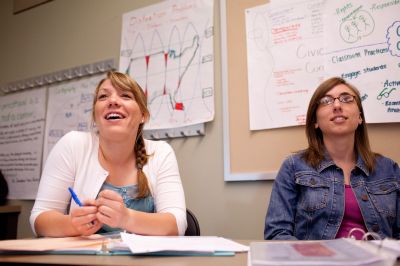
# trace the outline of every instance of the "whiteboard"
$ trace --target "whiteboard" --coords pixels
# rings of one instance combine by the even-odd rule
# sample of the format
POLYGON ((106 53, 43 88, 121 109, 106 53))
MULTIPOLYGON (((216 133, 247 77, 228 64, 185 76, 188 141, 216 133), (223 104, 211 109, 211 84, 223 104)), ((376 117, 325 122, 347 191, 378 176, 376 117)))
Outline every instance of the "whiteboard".
MULTIPOLYGON (((261 0, 221 0, 221 45, 223 109, 224 170, 224 181, 266 180, 274 178, 283 160, 292 153, 305 148, 307 143, 303 126, 282 127, 265 130, 250 130, 249 107, 249 96, 246 49, 246 26, 245 13, 247 9, 264 4, 269 1, 261 0)), ((400 123, 377 123, 368 125, 370 140, 373 150, 399 161, 398 134, 400 127, 400 123)), ((377 2, 376 10, 383 7, 381 2, 377 2)), ((399 98, 390 102, 400 103, 399 98)), ((400 4, 391 7, 396 10, 400 4)), ((283 4, 289 2, 284 0, 283 4)), ((395 95, 393 90, 391 96, 395 95)), ((387 7, 385 11, 391 9, 387 7)), ((337 1, 328 1, 334 3, 337 1)), ((395 91, 400 91, 400 88, 395 91)))

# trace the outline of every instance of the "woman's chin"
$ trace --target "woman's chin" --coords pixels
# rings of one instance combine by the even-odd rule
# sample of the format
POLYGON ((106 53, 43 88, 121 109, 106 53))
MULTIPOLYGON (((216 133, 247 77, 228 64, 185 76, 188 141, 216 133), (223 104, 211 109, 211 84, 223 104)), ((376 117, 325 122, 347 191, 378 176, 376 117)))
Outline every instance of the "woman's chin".
POLYGON ((131 137, 134 138, 134 136, 133 132, 129 132, 125 129, 119 128, 107 128, 109 129, 99 131, 99 137, 102 138, 103 138, 116 141, 125 140, 125 141, 131 137))

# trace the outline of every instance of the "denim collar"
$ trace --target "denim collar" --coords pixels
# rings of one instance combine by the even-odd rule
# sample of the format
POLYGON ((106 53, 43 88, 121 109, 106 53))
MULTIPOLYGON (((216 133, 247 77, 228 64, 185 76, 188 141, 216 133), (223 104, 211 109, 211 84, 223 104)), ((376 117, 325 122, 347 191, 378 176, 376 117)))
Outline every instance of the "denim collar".
MULTIPOLYGON (((324 152, 324 158, 321 162, 317 167, 316 170, 320 173, 324 170, 329 167, 335 166, 336 168, 336 165, 326 150, 324 152)), ((360 155, 358 154, 356 165, 356 168, 360 169, 366 176, 369 176, 369 171, 366 166, 365 163, 360 155)))

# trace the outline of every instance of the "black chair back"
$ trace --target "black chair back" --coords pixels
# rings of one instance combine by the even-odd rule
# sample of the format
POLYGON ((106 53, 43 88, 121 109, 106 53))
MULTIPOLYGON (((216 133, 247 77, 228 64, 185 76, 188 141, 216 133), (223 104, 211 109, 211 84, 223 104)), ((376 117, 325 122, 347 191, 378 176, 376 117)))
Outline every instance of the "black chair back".
POLYGON ((188 209, 186 210, 187 218, 187 228, 185 232, 185 236, 200 236, 200 227, 197 219, 193 213, 188 209))

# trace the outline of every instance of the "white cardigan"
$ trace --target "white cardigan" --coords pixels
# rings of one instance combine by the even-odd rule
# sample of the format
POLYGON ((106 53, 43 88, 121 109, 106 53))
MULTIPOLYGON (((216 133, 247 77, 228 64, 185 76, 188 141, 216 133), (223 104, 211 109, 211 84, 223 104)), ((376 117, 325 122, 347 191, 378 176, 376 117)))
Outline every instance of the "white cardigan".
MULTIPOLYGON (((76 207, 75 202, 71 201, 71 195, 69 194, 68 187, 73 187, 80 200, 91 199, 95 199, 101 187, 108 175, 107 171, 103 169, 99 162, 98 158, 99 140, 97 135, 93 133, 72 131, 68 133, 59 140, 51 151, 48 157, 42 174, 38 191, 35 203, 31 212, 30 221, 32 229, 35 234, 34 223, 39 214, 45 211, 56 210, 66 215, 69 204, 70 209, 76 207)), ((163 141, 155 141, 145 140, 146 153, 150 155, 148 163, 142 168, 148 179, 151 192, 154 199, 156 212, 161 213, 170 213, 174 215, 176 219, 179 235, 184 235, 187 226, 185 198, 178 167, 175 155, 173 150, 169 144, 163 141)))

